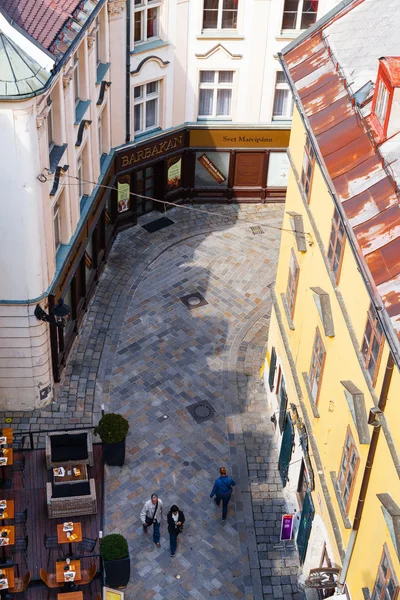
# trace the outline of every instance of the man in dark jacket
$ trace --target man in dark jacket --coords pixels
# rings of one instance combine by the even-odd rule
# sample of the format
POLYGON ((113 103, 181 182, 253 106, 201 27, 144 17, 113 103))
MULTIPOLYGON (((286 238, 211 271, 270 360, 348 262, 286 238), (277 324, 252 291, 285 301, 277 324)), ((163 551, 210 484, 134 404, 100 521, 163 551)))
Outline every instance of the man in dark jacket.
POLYGON ((229 476, 227 476, 225 467, 220 467, 220 477, 215 480, 213 488, 209 498, 211 498, 215 495, 215 502, 218 507, 222 499, 222 520, 225 521, 227 513, 228 504, 232 494, 233 488, 236 484, 234 480, 229 476))
POLYGON ((183 524, 185 521, 185 517, 183 512, 175 505, 173 505, 170 510, 167 516, 168 528, 170 539, 170 548, 171 556, 175 556, 177 543, 177 536, 182 532, 183 528, 183 524))

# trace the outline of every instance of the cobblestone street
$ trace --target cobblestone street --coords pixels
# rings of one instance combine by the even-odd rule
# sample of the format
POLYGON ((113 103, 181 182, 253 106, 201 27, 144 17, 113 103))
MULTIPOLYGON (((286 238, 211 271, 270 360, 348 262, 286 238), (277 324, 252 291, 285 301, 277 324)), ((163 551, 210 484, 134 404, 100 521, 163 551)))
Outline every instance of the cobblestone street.
MULTIPOLYGON (((278 549, 281 516, 285 511, 270 417, 259 372, 264 360, 271 304, 270 287, 274 280, 284 206, 278 205, 202 206, 213 215, 176 207, 167 214, 175 224, 149 235, 140 225, 119 234, 74 347, 60 388, 58 402, 44 410, 14 415, 14 426, 23 431, 97 423, 103 402, 106 410, 123 414, 130 422, 125 466, 106 469, 106 533, 121 532, 129 540, 132 563, 131 582, 126 592, 126 599, 155 600, 190 598, 265 600, 280 598, 299 600, 304 598, 296 583, 299 570, 297 556, 278 549), (139 514, 143 504, 155 491, 164 502, 165 514, 161 528, 161 549, 154 545, 151 534, 143 535, 139 514), (237 483, 225 523, 209 495, 219 467, 225 465, 237 483), (186 520, 175 557, 170 557, 165 512, 174 502, 185 512, 186 520), (209 403, 215 412, 208 421, 197 423, 186 407, 198 402, 209 403), (206 303, 189 308, 180 298, 197 292, 206 303), (260 223, 262 230, 250 229, 260 223)), ((152 214, 143 220, 158 218, 152 214)))

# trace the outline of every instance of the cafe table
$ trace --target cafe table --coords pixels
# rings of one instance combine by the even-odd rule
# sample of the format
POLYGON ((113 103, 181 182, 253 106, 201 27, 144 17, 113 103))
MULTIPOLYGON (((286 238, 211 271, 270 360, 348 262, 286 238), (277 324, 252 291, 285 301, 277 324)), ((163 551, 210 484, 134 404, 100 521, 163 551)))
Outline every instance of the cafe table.
POLYGON ((8 546, 14 545, 15 541, 15 527, 13 526, 1 526, 0 529, 0 538, 3 538, 3 532, 7 532, 8 544, 3 544, 1 547, 3 563, 6 561, 5 547, 8 546))
MULTIPOLYGON (((4 507, 4 511, 2 516, 0 512, 0 521, 8 519, 14 519, 15 515, 15 504, 14 500, 6 500, 6 506, 4 507)), ((0 500, 1 502, 1 497, 0 500)), ((1 503, 0 506, 1 508, 1 503)))
POLYGON ((72 542, 81 542, 83 538, 82 533, 82 526, 79 522, 77 523, 73 523, 73 530, 69 533, 71 533, 71 537, 67 537, 67 533, 63 529, 64 524, 57 524, 57 538, 59 544, 64 544, 69 543, 69 554, 72 555, 72 542))
MULTIPOLYGON (((5 475, 5 469, 9 467, 13 464, 13 448, 5 448, 3 451, 3 456, 0 456, 0 458, 7 458, 7 462, 4 464, 0 464, 1 477, 0 480, 0 489, 7 489, 11 487, 11 479, 6 480, 5 475)), ((0 463, 2 462, 0 459, 0 463)))
POLYGON ((56 468, 53 468, 53 472, 54 482, 55 485, 60 484, 73 483, 83 481, 87 481, 88 479, 87 466, 84 464, 77 464, 75 465, 68 465, 68 467, 64 467, 64 475, 58 475, 60 467, 56 468))
POLYGON ((57 596, 57 600, 83 600, 83 592, 81 591, 77 591, 75 592, 59 593, 57 596))
MULTIPOLYGON (((67 564, 66 561, 56 561, 56 583, 66 583, 64 578, 65 571, 64 568, 67 564)), ((68 582, 67 583, 74 583, 81 579, 81 560, 71 560, 69 566, 71 571, 75 571, 76 573, 74 581, 68 582)))
POLYGON ((0 430, 0 437, 4 437, 6 438, 6 442, 8 445, 12 444, 13 440, 13 429, 11 428, 4 428, 0 430))
POLYGON ((1 595, 2 598, 3 596, 3 589, 4 591, 4 597, 5 597, 7 589, 11 589, 14 587, 15 583, 15 576, 14 567, 11 567, 7 568, 1 568, 0 570, 2 574, 0 577, 1 579, 3 578, 7 579, 7 586, 5 587, 0 587, 1 595))

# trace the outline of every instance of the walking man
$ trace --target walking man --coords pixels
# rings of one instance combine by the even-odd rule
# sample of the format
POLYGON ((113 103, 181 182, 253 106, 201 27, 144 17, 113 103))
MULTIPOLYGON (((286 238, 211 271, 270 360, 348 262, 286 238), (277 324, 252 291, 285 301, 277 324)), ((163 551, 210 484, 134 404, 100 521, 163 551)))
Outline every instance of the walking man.
POLYGON ((222 499, 222 520, 225 521, 227 514, 227 510, 228 504, 232 494, 233 488, 236 484, 234 480, 229 476, 227 476, 225 467, 220 467, 220 477, 215 480, 213 488, 209 498, 212 498, 215 494, 215 502, 218 507, 222 499))
POLYGON ((147 529, 153 524, 153 540, 157 547, 160 547, 160 525, 162 517, 162 512, 163 504, 156 494, 153 493, 148 501, 146 501, 141 511, 140 516, 143 526, 144 533, 147 533, 147 529))
POLYGON ((175 556, 177 543, 177 537, 183 530, 183 524, 185 521, 185 517, 183 512, 175 505, 173 505, 170 510, 167 516, 168 528, 170 539, 170 550, 171 556, 175 556))

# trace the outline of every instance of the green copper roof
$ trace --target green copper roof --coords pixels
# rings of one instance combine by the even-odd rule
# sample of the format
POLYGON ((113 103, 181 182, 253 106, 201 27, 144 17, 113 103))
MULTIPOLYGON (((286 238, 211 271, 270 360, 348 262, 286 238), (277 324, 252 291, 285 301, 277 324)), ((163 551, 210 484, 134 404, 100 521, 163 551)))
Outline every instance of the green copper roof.
POLYGON ((45 84, 50 77, 50 73, 43 68, 31 57, 0 30, 0 98, 4 99, 30 95, 44 87, 45 84))

